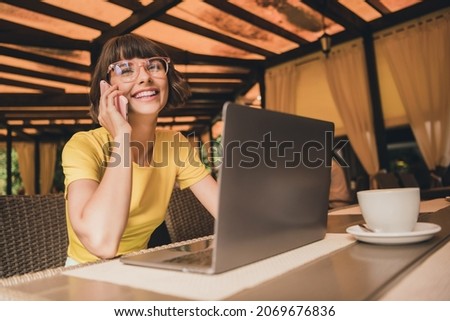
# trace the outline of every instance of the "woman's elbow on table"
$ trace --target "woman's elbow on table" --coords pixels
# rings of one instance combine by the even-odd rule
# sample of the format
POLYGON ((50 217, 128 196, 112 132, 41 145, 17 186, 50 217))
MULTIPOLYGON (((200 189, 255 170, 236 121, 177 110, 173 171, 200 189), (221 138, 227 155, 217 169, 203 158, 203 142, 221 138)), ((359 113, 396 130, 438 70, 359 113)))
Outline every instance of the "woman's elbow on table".
POLYGON ((116 257, 119 245, 119 241, 114 238, 103 235, 103 236, 99 234, 84 238, 80 237, 80 240, 88 251, 92 254, 96 256, 101 259, 108 259, 116 257))

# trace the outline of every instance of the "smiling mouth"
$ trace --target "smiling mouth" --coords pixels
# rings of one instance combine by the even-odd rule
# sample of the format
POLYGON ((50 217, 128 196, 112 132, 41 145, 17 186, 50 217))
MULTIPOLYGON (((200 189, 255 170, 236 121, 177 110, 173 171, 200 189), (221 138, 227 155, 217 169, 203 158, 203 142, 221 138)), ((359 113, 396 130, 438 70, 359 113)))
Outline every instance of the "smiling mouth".
POLYGON ((152 97, 156 95, 157 95, 158 92, 154 90, 150 91, 146 91, 140 92, 133 96, 135 98, 139 99, 141 98, 152 97))

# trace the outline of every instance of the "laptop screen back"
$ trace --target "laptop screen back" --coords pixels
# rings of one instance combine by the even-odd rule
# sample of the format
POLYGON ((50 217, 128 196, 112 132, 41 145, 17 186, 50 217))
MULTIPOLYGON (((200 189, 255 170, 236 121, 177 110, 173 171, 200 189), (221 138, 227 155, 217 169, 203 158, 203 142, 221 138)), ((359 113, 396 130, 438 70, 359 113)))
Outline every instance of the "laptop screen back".
POLYGON ((219 217, 216 221, 214 269, 216 273, 272 256, 321 239, 326 233, 331 162, 331 147, 334 127, 332 123, 276 112, 241 106, 228 102, 223 109, 224 127, 221 147, 222 153, 219 175, 220 194, 219 199, 219 217))

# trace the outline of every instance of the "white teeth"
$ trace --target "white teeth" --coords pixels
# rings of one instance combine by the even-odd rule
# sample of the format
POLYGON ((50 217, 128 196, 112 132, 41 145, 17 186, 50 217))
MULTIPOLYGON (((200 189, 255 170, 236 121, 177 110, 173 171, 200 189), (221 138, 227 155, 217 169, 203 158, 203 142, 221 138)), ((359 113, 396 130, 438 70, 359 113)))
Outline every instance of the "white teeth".
POLYGON ((144 91, 142 92, 141 92, 135 95, 135 98, 150 97, 156 95, 156 91, 144 91))

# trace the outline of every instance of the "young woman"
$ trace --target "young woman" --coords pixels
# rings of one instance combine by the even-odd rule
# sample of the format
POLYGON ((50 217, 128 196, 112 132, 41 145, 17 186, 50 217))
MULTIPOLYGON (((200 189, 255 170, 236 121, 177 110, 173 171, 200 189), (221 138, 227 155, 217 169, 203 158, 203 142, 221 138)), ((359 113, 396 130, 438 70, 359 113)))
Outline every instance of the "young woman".
POLYGON ((62 158, 65 177, 69 241, 67 265, 109 258, 145 248, 152 233, 163 221, 174 184, 178 183, 181 188, 189 187, 211 214, 216 215, 218 198, 216 181, 210 176, 187 139, 177 132, 156 130, 158 113, 165 107, 174 107, 184 104, 189 96, 188 86, 164 51, 149 39, 133 34, 128 34, 111 39, 104 45, 93 75, 90 93, 92 118, 102 126, 97 129, 75 134, 64 147, 62 158))

